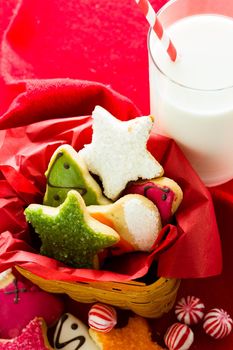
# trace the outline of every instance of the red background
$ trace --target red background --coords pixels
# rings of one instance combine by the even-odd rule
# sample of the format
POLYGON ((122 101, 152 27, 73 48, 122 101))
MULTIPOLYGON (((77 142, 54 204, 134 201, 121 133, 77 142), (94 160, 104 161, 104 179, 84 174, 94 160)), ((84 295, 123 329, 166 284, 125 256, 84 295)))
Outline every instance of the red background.
MULTIPOLYGON (((107 85, 130 98, 141 110, 143 114, 149 114, 148 70, 146 40, 148 28, 146 21, 133 0, 116 1, 112 0, 48 0, 44 1, 32 0, 7 0, 0 3, 0 37, 2 41, 1 53, 2 59, 2 76, 8 84, 13 81, 28 78, 50 78, 65 77, 98 81, 107 85)), ((213 197, 223 246, 223 272, 221 276, 203 280, 195 280, 183 281, 180 290, 180 295, 193 295, 201 297, 207 309, 214 307, 222 307, 233 315, 233 276, 232 272, 233 260, 232 252, 233 222, 233 182, 212 190, 213 197)), ((200 325, 195 330, 195 342, 191 349, 202 350, 233 349, 233 334, 221 341, 215 341, 204 335, 200 325)), ((163 334, 165 329, 174 319, 173 312, 159 320, 154 320, 150 323, 155 331, 163 334)), ((12 95, 7 94, 2 80, 0 94, 2 112, 6 109, 12 95)), ((153 0, 152 4, 156 10, 166 1, 162 0, 153 0)))

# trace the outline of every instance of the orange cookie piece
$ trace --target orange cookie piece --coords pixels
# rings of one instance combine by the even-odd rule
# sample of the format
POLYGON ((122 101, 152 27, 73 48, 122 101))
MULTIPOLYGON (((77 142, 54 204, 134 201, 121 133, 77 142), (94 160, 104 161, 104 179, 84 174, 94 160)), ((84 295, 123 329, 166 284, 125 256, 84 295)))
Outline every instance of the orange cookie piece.
POLYGON ((108 333, 101 333, 94 330, 90 328, 89 332, 94 341, 97 343, 101 350, 120 350, 124 349, 131 350, 149 350, 160 350, 164 349, 156 343, 151 340, 151 332, 149 326, 147 322, 144 318, 137 316, 130 318, 126 327, 113 329, 108 333))

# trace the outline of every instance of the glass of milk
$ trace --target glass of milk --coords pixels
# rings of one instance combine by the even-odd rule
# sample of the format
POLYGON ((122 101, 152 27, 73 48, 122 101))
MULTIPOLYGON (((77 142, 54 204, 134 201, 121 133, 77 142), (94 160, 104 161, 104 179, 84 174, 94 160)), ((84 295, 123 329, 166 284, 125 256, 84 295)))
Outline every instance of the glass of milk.
POLYGON ((149 61, 150 97, 151 114, 155 116, 156 131, 161 134, 169 136, 177 142, 203 181, 208 186, 214 186, 225 182, 233 178, 233 0, 171 0, 157 13, 160 20, 178 52, 178 58, 176 62, 172 62, 154 32, 150 30, 148 38, 149 61))

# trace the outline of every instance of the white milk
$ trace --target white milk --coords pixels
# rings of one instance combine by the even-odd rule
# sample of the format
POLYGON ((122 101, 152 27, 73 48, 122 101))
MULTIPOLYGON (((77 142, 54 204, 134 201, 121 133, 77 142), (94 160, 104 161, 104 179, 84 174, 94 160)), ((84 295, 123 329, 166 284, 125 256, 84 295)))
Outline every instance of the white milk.
POLYGON ((233 178, 233 19, 229 17, 205 14, 187 17, 178 21, 169 27, 167 31, 177 49, 179 57, 175 63, 170 60, 159 41, 152 32, 149 39, 149 47, 151 54, 149 58, 150 90, 151 112, 156 117, 156 126, 159 132, 174 138, 181 147, 196 170, 207 185, 215 185, 233 178))

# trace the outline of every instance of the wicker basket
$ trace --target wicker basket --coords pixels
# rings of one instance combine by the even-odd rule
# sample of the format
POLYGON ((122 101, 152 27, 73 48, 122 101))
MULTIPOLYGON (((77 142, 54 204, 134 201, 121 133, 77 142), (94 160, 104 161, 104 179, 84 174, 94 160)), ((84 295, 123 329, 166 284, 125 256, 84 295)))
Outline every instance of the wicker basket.
POLYGON ((17 265, 17 270, 25 277, 44 290, 53 293, 65 293, 78 302, 86 303, 101 302, 122 308, 131 310, 141 316, 149 318, 156 318, 160 317, 167 312, 173 307, 178 289, 180 284, 180 280, 160 278, 150 285, 146 285, 143 283, 131 281, 126 283, 112 282, 98 282, 82 283, 78 282, 74 283, 60 281, 48 280, 42 278, 18 266, 17 265))

